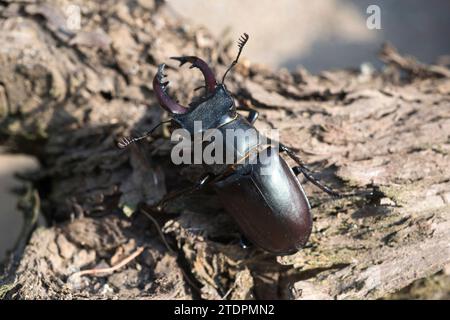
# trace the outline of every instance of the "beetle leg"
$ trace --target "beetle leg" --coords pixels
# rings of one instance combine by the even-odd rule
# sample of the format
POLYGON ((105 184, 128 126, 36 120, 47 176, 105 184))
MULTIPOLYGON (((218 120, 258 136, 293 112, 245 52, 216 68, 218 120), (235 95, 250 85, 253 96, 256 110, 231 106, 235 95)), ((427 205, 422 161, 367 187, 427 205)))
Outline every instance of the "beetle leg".
POLYGON ((296 166, 292 168, 292 170, 295 175, 303 174, 305 178, 323 191, 330 195, 334 197, 343 197, 343 194, 337 192, 333 190, 329 187, 323 184, 310 173, 310 171, 301 166, 296 166))
POLYGON ((165 64, 158 65, 158 70, 153 80, 153 89, 156 97, 160 105, 169 112, 178 114, 187 112, 188 110, 187 108, 177 103, 171 99, 167 93, 167 87, 170 82, 163 82, 164 77, 166 76, 164 73, 165 64))
POLYGON ((297 155, 293 150, 281 143, 279 143, 279 152, 286 152, 287 155, 299 165, 297 166, 299 166, 306 169, 306 170, 311 171, 310 169, 306 167, 306 165, 297 155))
POLYGON ((373 190, 364 190, 346 193, 340 193, 325 185, 312 175, 312 172, 301 159, 297 156, 295 152, 288 147, 280 143, 279 146, 279 152, 286 152, 289 157, 295 161, 299 165, 292 168, 295 175, 303 174, 304 177, 320 189, 331 196, 340 198, 347 197, 360 196, 376 198, 380 198, 384 196, 383 194, 374 187, 373 190))
POLYGON ((158 202, 153 208, 157 211, 161 211, 163 210, 165 206, 169 201, 182 196, 187 195, 199 190, 212 181, 215 177, 212 173, 207 173, 200 178, 198 182, 196 182, 193 186, 170 193, 163 197, 163 199, 158 202))
POLYGON ((249 107, 243 106, 238 106, 236 109, 239 111, 247 111, 248 113, 247 120, 250 124, 254 124, 256 121, 259 115, 259 112, 256 110, 249 107))
POLYGON ((295 175, 302 173, 305 178, 326 193, 334 197, 341 198, 358 196, 374 198, 381 198, 385 195, 375 187, 371 190, 363 190, 345 193, 340 193, 325 185, 312 175, 310 170, 305 168, 301 166, 296 166, 292 168, 295 175))
POLYGON ((172 57, 170 58, 180 62, 180 66, 184 65, 187 61, 191 63, 190 69, 195 67, 199 69, 202 73, 204 77, 205 81, 205 86, 208 94, 214 92, 215 88, 217 84, 215 77, 212 71, 208 66, 206 62, 199 58, 194 56, 181 56, 179 57, 172 57))

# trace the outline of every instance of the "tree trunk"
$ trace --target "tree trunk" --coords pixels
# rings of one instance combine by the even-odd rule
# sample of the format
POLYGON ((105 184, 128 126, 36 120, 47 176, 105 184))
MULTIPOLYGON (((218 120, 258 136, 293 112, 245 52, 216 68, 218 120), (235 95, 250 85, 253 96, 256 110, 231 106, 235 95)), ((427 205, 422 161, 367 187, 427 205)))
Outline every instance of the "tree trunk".
POLYGON ((43 4, 25 1, 0 1, 0 105, 1 139, 12 151, 32 154, 40 160, 42 170, 24 176, 31 183, 21 203, 26 219, 22 243, 40 213, 49 224, 33 231, 25 249, 17 248, 0 283, 0 293, 9 298, 207 298, 293 298, 368 299, 384 297, 406 287, 416 280, 447 270, 450 262, 450 181, 449 177, 450 97, 450 71, 445 67, 424 65, 401 55, 389 46, 383 48, 381 56, 387 66, 381 73, 365 67, 354 71, 343 70, 310 75, 303 68, 291 73, 285 70, 272 71, 243 59, 228 79, 227 88, 235 94, 236 103, 257 108, 261 115, 256 125, 258 129, 278 128, 281 142, 298 150, 299 156, 319 173, 317 177, 338 190, 363 189, 375 184, 385 196, 376 204, 360 198, 331 199, 313 186, 305 184, 314 217, 313 233, 306 247, 291 256, 275 257, 256 248, 242 249, 239 245, 239 231, 209 189, 171 204, 169 212, 149 218, 139 209, 156 202, 167 192, 185 186, 197 176, 195 168, 178 168, 170 163, 170 146, 165 128, 159 131, 160 137, 122 151, 114 146, 118 137, 144 132, 166 117, 153 96, 151 82, 158 63, 167 62, 171 88, 182 102, 191 101, 201 78, 200 74, 180 69, 168 57, 176 55, 197 55, 208 61, 217 75, 222 75, 236 53, 234 40, 214 39, 207 30, 187 26, 156 0, 102 1, 78 1, 72 2, 82 6, 81 30, 67 24, 65 1, 47 1, 43 4), (143 252, 119 269, 81 276, 77 271, 115 266, 138 250, 143 252))

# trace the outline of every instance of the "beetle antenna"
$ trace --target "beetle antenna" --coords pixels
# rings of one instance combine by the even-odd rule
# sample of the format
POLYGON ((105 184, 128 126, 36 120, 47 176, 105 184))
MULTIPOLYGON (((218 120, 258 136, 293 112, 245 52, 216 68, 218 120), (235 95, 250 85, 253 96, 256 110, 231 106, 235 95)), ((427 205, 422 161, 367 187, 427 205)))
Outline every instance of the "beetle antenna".
POLYGON ((249 38, 249 34, 245 33, 239 38, 238 42, 238 46, 239 50, 237 55, 235 59, 226 71, 222 79, 222 84, 224 83, 226 76, 231 69, 236 65, 238 61, 242 51, 249 38))
POLYGON ((163 124, 171 122, 171 120, 167 120, 159 123, 149 131, 143 135, 142 136, 134 137, 123 137, 118 141, 117 146, 120 149, 124 149, 129 146, 129 145, 146 138, 147 137, 153 134, 154 131, 163 124))

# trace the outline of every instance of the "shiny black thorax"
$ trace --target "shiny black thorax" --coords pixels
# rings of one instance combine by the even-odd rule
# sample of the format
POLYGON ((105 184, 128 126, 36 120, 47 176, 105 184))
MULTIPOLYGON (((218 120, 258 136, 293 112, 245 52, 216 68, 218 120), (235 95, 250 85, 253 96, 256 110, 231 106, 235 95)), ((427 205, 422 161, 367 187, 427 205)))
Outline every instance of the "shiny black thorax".
POLYGON ((217 128, 233 120, 236 116, 236 109, 233 98, 231 96, 223 85, 218 85, 212 94, 207 95, 199 100, 191 103, 189 109, 186 113, 173 115, 173 121, 179 125, 182 128, 186 129, 192 135, 196 133, 194 130, 194 121, 201 121, 203 130, 217 128))
POLYGON ((206 172, 208 172, 219 175, 230 169, 230 164, 225 157, 228 154, 233 154, 234 170, 244 170, 243 166, 249 162, 249 152, 257 147, 265 139, 244 117, 237 113, 234 100, 223 84, 218 85, 213 93, 191 104, 188 113, 174 115, 173 120, 178 128, 182 128, 188 131, 192 138, 192 143, 194 143, 194 136, 204 139, 203 148, 205 148, 212 143, 216 146, 222 148, 224 157, 219 163, 207 164, 203 163, 206 172), (221 144, 215 138, 218 136, 222 138, 221 144))

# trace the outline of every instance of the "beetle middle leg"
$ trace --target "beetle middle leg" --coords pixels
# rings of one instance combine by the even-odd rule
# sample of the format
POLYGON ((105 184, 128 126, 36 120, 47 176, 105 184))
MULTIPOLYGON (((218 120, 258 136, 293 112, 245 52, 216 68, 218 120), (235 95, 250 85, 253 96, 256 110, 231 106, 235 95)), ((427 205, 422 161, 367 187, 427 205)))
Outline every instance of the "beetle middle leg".
POLYGON ((341 193, 334 190, 328 186, 322 183, 318 179, 313 176, 311 171, 305 167, 300 166, 296 166, 292 168, 295 175, 303 174, 304 177, 309 181, 326 193, 334 197, 341 198, 358 196, 374 198, 375 199, 385 196, 375 187, 371 190, 362 190, 351 192, 345 193, 341 193))
POLYGON ((333 190, 329 187, 321 183, 318 179, 313 176, 309 170, 304 167, 300 166, 296 166, 292 168, 292 170, 295 175, 299 175, 301 172, 305 178, 323 191, 330 195, 334 197, 343 197, 344 195, 333 190))
POLYGON ((280 143, 279 146, 279 151, 284 152, 293 160, 298 164, 294 167, 292 169, 295 175, 303 174, 304 177, 320 189, 331 196, 340 198, 347 197, 359 196, 370 197, 382 197, 381 193, 374 188, 373 190, 365 190, 357 191, 346 193, 340 193, 334 190, 330 187, 324 184, 318 179, 313 176, 312 172, 306 165, 297 155, 293 150, 286 146, 280 143))

